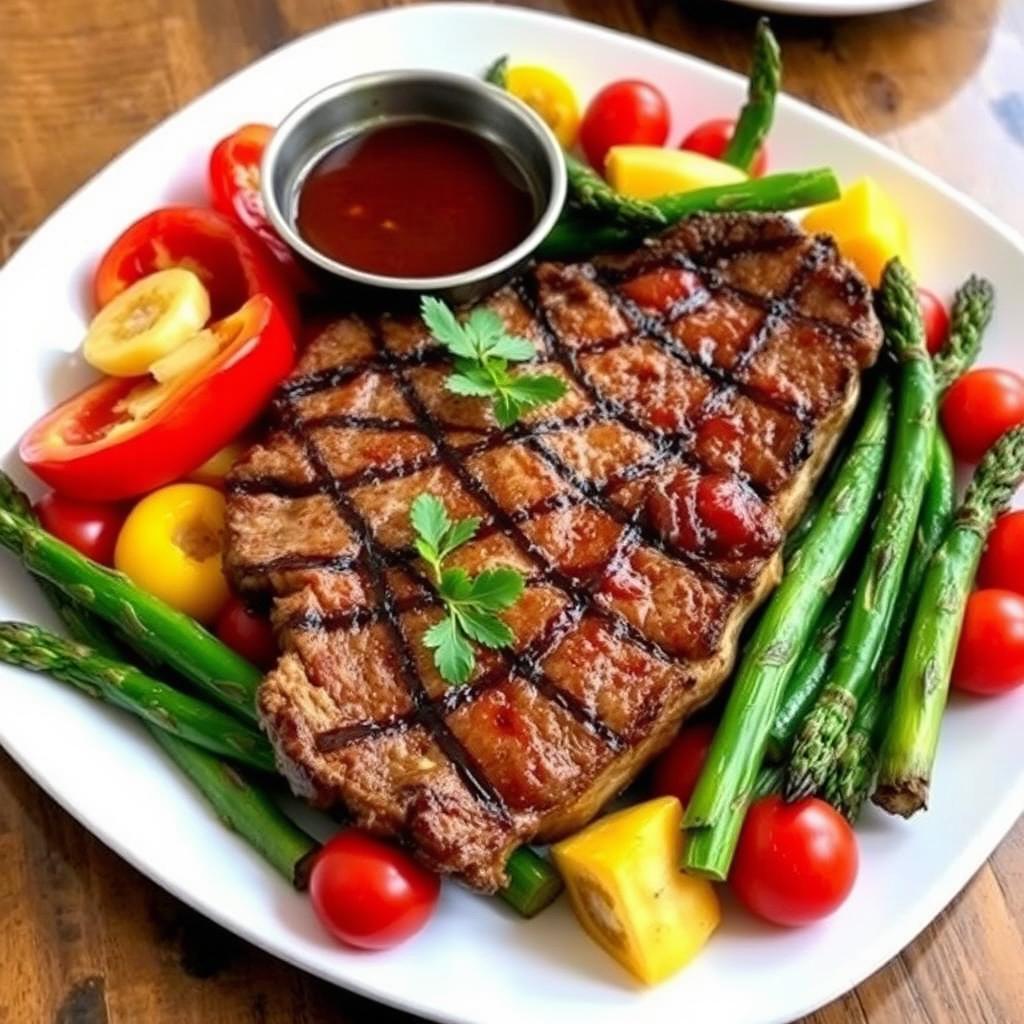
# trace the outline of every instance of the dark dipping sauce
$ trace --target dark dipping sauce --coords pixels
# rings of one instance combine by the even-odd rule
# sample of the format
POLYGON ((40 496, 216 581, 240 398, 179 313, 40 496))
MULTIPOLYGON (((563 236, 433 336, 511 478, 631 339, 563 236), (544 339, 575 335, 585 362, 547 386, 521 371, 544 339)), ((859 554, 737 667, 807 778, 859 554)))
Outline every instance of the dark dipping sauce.
POLYGON ((296 226, 303 238, 320 252, 352 268, 396 278, 443 276, 482 266, 523 242, 536 222, 536 204, 523 174, 497 145, 467 130, 438 122, 414 121, 377 128, 339 144, 314 166, 299 191, 296 226))

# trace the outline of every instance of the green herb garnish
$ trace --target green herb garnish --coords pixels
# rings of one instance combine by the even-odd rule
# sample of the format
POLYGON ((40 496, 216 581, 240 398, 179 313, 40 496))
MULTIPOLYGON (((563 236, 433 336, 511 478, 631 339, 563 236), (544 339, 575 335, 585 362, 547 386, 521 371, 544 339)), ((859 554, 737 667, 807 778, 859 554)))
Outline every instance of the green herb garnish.
POLYGON ((434 662, 442 677, 450 684, 461 685, 469 679, 475 667, 474 643, 495 649, 509 646, 514 640, 514 634, 496 613, 513 605, 524 592, 523 574, 509 568, 488 569, 472 577, 462 568, 444 568, 445 559, 477 533, 481 520, 476 516, 453 522, 438 497, 424 493, 413 501, 410 511, 410 521, 416 534, 414 546, 428 566, 438 594, 446 608, 446 615, 424 634, 424 645, 434 650, 434 662))
POLYGON ((450 352, 455 360, 455 371, 446 380, 447 389, 459 395, 492 399, 495 418, 501 427, 513 425, 528 409, 560 399, 567 391, 565 382, 557 376, 518 374, 511 373, 508 364, 527 361, 537 355, 534 347, 528 340, 508 333, 502 320, 493 310, 481 307, 474 309, 465 322, 460 322, 446 304, 434 297, 423 297, 421 305, 421 317, 434 338, 450 352))

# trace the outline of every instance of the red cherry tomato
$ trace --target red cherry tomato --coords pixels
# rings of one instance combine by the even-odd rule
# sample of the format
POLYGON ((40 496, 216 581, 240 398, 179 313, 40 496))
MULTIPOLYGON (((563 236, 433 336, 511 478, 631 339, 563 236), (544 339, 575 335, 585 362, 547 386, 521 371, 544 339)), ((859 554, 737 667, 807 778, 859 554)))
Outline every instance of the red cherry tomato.
POLYGON ((685 807, 691 798, 714 736, 715 728, 714 723, 699 723, 684 726, 671 744, 654 763, 651 789, 655 796, 676 796, 685 807))
POLYGON ((953 685, 966 692, 983 695, 1004 693, 1024 683, 1024 596, 1009 590, 987 589, 976 591, 970 595, 965 612, 952 678, 953 685))
POLYGON ((956 457, 968 462, 977 462, 998 438, 1009 429, 1024 422, 1024 377, 1010 370, 992 368, 969 371, 951 386, 942 404, 942 422, 956 457))
POLYGON ((661 146, 667 139, 669 128, 669 107, 664 95, 654 86, 640 80, 621 80, 605 86, 591 101, 585 113, 579 132, 580 143, 591 165, 599 170, 603 170, 605 157, 609 148, 615 145, 634 144, 661 146))
POLYGON ((918 293, 925 333, 926 345, 929 354, 933 356, 939 352, 948 338, 950 326, 950 318, 945 306, 941 300, 932 292, 923 288, 919 288, 918 293))
POLYGON ((358 948, 379 950, 393 947, 419 931, 431 916, 437 901, 440 888, 439 878, 419 865, 400 849, 357 830, 346 830, 335 835, 317 855, 311 873, 309 889, 312 905, 323 926, 340 941, 358 948))
POLYGON ((753 913, 775 924, 793 926, 808 924, 832 913, 843 903, 853 886, 858 870, 858 851, 855 835, 847 821, 825 802, 813 797, 786 804, 777 794, 759 799, 751 806, 744 824, 730 875, 730 883, 739 900, 753 913))
POLYGON ((1024 509, 1003 514, 997 521, 988 538, 977 576, 977 587, 982 588, 995 588, 1015 591, 1024 595, 1024 509))
MULTIPOLYGON (((699 125, 684 138, 678 148, 700 153, 714 159, 721 159, 731 141, 736 122, 728 117, 708 120, 699 125)), ((756 153, 749 172, 752 177, 761 177, 767 169, 768 160, 766 150, 763 145, 756 153)))
POLYGON ((87 501, 80 501, 52 492, 39 500, 34 509, 44 529, 91 559, 105 565, 112 565, 116 540, 126 517, 124 509, 118 505, 87 501))
POLYGON ((263 153, 274 131, 271 126, 263 124, 247 124, 220 141, 211 153, 209 175, 212 205, 217 211, 236 220, 254 233, 281 267, 292 286, 299 291, 310 291, 310 282, 291 249, 279 236, 267 218, 260 188, 260 169, 263 153))
POLYGON ((97 306, 101 307, 137 280, 155 271, 182 265, 198 274, 210 295, 213 318, 232 315, 250 298, 259 293, 266 295, 294 329, 299 321, 292 290, 279 267, 256 236, 233 220, 216 211, 197 207, 180 206, 158 209, 132 224, 115 240, 97 266, 94 279, 94 295, 97 306))
POLYGON ((261 669, 268 669, 275 663, 278 653, 278 647, 271 624, 266 617, 253 613, 235 597, 230 597, 216 619, 216 634, 222 642, 261 669))

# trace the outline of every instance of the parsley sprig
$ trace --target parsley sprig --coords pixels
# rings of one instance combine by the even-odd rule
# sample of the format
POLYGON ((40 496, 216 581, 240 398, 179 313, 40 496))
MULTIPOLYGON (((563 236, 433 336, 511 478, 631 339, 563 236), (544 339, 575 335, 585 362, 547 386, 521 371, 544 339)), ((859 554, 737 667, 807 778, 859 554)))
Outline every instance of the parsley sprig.
POLYGON ((455 357, 455 372, 446 379, 446 388, 459 395, 492 399, 495 418, 501 427, 507 427, 518 421, 526 410, 560 399, 566 392, 566 384, 561 378, 548 374, 512 373, 509 364, 531 360, 536 353, 533 345, 526 339, 509 334, 502 320, 493 310, 477 306, 463 323, 445 303, 433 297, 423 297, 421 304, 421 316, 433 337, 455 357))
POLYGON ((463 568, 445 568, 445 560, 459 547, 475 535, 482 521, 476 516, 452 522, 442 502, 432 494, 419 494, 411 505, 410 520, 416 534, 415 549, 427 564, 438 594, 445 607, 446 615, 424 634, 424 645, 434 650, 434 662, 443 679, 450 684, 461 685, 468 681, 475 667, 474 643, 494 649, 509 646, 515 635, 496 613, 509 607, 519 599, 524 589, 524 577, 514 569, 500 568, 486 570, 472 577, 463 568))

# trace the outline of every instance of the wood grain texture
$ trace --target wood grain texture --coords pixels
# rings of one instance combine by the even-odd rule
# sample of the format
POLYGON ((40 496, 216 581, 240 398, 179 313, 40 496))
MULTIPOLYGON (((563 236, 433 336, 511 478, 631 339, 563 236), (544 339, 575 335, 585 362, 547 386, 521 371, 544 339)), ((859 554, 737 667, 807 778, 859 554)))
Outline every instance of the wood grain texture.
MULTIPOLYGON (((272 959, 192 912, 129 868, 48 799, 6 756, 0 753, 0 1024, 356 1024, 413 1022, 411 1018, 334 989, 272 959)), ((160 120, 234 70, 299 34, 381 4, 366 0, 0 0, 0 262, 77 186, 160 120)), ((901 148, 1024 231, 1024 0, 939 0, 908 12, 855 19, 774 19, 786 53, 786 89, 901 148)), ((1021 822, 954 903, 915 943, 858 989, 807 1019, 808 1024, 1019 1024, 1024 1016, 1024 826, 1021 822)), ((714 0, 553 0, 535 5, 644 36, 722 64, 743 67, 755 14, 714 0)))

